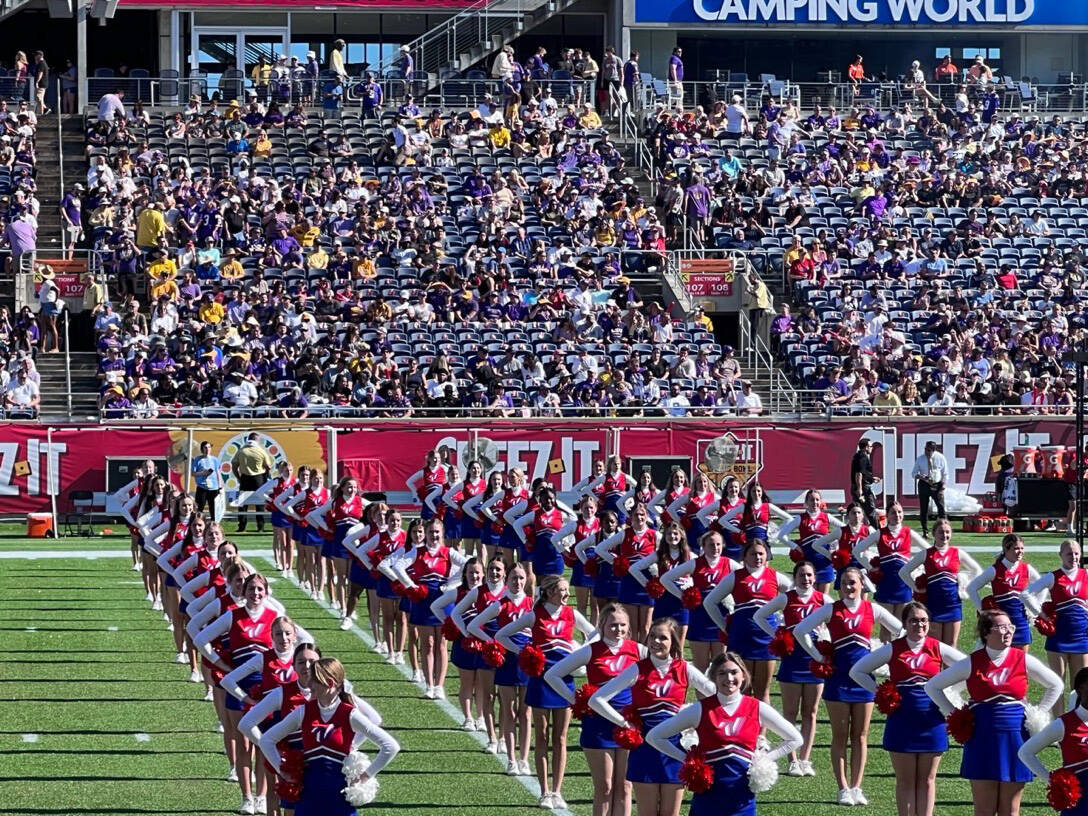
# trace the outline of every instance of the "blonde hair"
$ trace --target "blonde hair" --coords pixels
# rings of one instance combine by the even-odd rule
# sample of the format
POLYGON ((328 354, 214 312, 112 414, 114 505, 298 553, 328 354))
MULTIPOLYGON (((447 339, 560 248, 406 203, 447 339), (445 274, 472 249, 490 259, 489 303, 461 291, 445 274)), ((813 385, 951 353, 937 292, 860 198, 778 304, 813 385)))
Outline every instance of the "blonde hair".
POLYGON ((313 682, 318 683, 326 687, 335 686, 339 691, 340 699, 344 702, 352 703, 352 697, 344 688, 346 677, 345 669, 339 660, 332 657, 319 659, 313 666, 313 682))

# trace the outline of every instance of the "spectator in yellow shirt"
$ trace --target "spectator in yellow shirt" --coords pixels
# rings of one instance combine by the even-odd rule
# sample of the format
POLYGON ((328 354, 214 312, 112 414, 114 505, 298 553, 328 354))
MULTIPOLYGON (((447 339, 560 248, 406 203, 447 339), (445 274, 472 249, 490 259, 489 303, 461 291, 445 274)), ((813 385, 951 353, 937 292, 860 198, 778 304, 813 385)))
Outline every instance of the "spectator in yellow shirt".
POLYGON ((236 258, 236 251, 232 248, 226 251, 225 256, 226 260, 220 265, 220 275, 223 281, 230 282, 238 282, 244 278, 244 269, 242 265, 236 258))
POLYGON ((161 245, 161 240, 167 232, 167 227, 163 212, 163 203, 157 201, 151 206, 144 209, 140 214, 137 221, 137 246, 145 252, 161 245))
POLYGON ((175 261, 167 256, 164 250, 157 249, 152 252, 152 261, 148 264, 147 273, 150 279, 154 282, 160 282, 170 278, 176 278, 178 273, 178 269, 175 261))
POLYGON ((692 322, 699 326, 703 330, 709 332, 713 332, 713 323, 709 317, 704 312, 703 307, 699 306, 696 306, 695 311, 695 315, 692 322))
POLYGON ((204 294, 204 298, 199 309, 199 316, 202 322, 209 324, 219 324, 224 319, 226 312, 224 306, 213 299, 212 294, 209 292, 204 294))
POLYGON ((602 120, 596 111, 592 107, 591 103, 587 102, 583 104, 583 111, 578 120, 581 127, 587 129, 593 129, 600 128, 602 124, 602 120))
POLYGON ((266 158, 270 156, 272 151, 272 143, 268 136, 266 131, 262 129, 259 132, 253 151, 253 155, 258 158, 266 158))
POLYGON ((492 124, 490 129, 489 138, 492 149, 506 149, 510 147, 511 134, 509 129, 500 121, 492 124))
POLYGON ((316 270, 323 270, 327 269, 330 258, 328 254, 322 246, 318 245, 316 249, 307 257, 306 264, 309 269, 316 270))
POLYGON ((160 298, 166 296, 171 302, 175 302, 179 299, 180 293, 179 288, 174 277, 170 277, 151 286, 150 294, 150 301, 155 302, 160 298))
POLYGON ((357 280, 362 279, 370 280, 376 277, 376 266, 373 259, 366 256, 357 256, 352 263, 352 278, 357 280))
POLYGON ((292 228, 291 233, 304 249, 309 249, 313 247, 316 240, 320 235, 320 229, 312 224, 310 220, 304 218, 292 228))

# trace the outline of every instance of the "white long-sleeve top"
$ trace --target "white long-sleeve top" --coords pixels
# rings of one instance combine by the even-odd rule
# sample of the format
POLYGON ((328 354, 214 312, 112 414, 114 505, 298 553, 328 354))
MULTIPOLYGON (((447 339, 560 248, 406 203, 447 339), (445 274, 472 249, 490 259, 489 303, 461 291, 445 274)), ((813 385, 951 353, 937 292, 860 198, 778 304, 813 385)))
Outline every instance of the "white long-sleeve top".
MULTIPOLYGON (((1052 721, 1045 727, 1025 741, 1018 750, 1018 757, 1032 772, 1044 782, 1049 782, 1050 773, 1037 757, 1047 747, 1061 742, 1065 735, 1065 725, 1061 718, 1052 721)), ((1078 705, 1073 709, 1082 722, 1088 723, 1088 709, 1078 705)))
MULTIPOLYGON (((795 628, 793 633, 797 643, 809 654, 812 659, 819 662, 823 662, 823 657, 819 652, 809 635, 820 626, 825 625, 830 618, 833 610, 833 604, 827 604, 804 618, 795 628)), ((893 639, 902 633, 902 626, 900 621, 889 611, 873 601, 872 608, 874 619, 874 632, 876 625, 880 625, 893 634, 893 639)), ((859 598, 852 602, 844 599, 844 603, 850 612, 855 612, 863 601, 859 598)))
MULTIPOLYGON (((564 505, 557 502, 557 507, 566 517, 563 527, 556 532, 554 539, 558 542, 575 532, 577 528, 577 517, 575 513, 564 505)), ((525 529, 530 526, 535 518, 536 510, 517 517, 513 522, 513 530, 524 543, 526 539, 525 529)))
MULTIPOLYGON (((471 588, 460 601, 455 604, 449 616, 463 636, 472 634, 464 618, 465 613, 469 611, 477 601, 482 586, 486 586, 487 591, 493 595, 501 592, 500 599, 507 594, 501 583, 497 584, 484 583, 484 585, 471 588)), ((435 611, 435 617, 440 616, 435 611)))
MULTIPOLYGON (((658 751, 678 761, 685 761, 686 754, 669 740, 673 737, 685 730, 697 728, 701 719, 702 705, 698 702, 689 705, 651 730, 646 736, 646 741, 658 751)), ((767 758, 774 761, 794 751, 802 745, 802 736, 795 726, 768 704, 761 701, 759 705, 759 717, 761 727, 774 733, 783 740, 777 746, 766 753, 767 758)), ((738 693, 728 696, 718 693, 718 698, 723 708, 731 715, 735 712, 741 701, 743 695, 738 693)))
MULTIPOLYGON (((599 688, 590 698, 589 705, 595 712, 615 725, 622 727, 630 727, 629 723, 611 704, 612 698, 621 692, 634 686, 639 676, 639 669, 637 665, 632 665, 599 688)), ((699 698, 705 698, 715 693, 716 687, 692 662, 686 661, 689 686, 699 698)), ((661 660, 650 654, 651 663, 662 678, 666 675, 672 663, 672 657, 661 660)))
MULTIPOLYGON (((708 615, 722 631, 726 631, 726 622, 721 613, 719 606, 734 590, 737 572, 729 572, 703 599, 703 606, 708 615)), ((792 581, 785 573, 775 572, 777 584, 780 593, 784 593, 792 587, 792 581)), ((750 573, 757 579, 769 568, 765 566, 750 573)))
MULTIPOLYGON (((634 563, 630 566, 629 575, 635 579, 641 586, 645 587, 651 576, 660 578, 657 552, 656 551, 646 555, 634 563)), ((675 546, 670 546, 670 558, 674 560, 678 558, 680 554, 680 548, 675 546)))
MULTIPOLYGON (((867 564, 867 560, 864 556, 867 550, 879 541, 881 529, 877 528, 872 530, 868 536, 855 543, 852 549, 854 558, 863 564, 867 564)), ((923 551, 929 547, 929 543, 911 528, 912 558, 914 554, 913 547, 919 548, 923 551)), ((893 528, 889 526, 889 532, 895 535, 903 526, 899 525, 893 528)))
POLYGON ((180 540, 168 548, 163 550, 156 559, 156 563, 160 569, 167 573, 176 582, 180 583, 176 569, 170 562, 182 553, 184 548, 184 541, 180 540))
MULTIPOLYGON (((510 652, 519 653, 522 648, 511 639, 514 635, 531 628, 537 619, 534 611, 530 610, 500 629, 495 635, 494 639, 510 652)), ((582 633, 584 640, 588 642, 596 633, 596 628, 578 611, 574 609, 573 613, 576 630, 582 633)), ((551 617, 558 613, 559 605, 545 602, 545 608, 551 617)))
MULTIPOLYGON (((613 564, 616 556, 612 550, 622 542, 625 536, 625 531, 621 530, 618 534, 614 534, 608 537, 596 545, 595 550, 596 557, 603 560, 609 564, 613 564)), ((644 533, 648 528, 638 532, 644 533)))
MULTIPOLYGON (((958 683, 967 682, 972 670, 970 654, 929 680, 925 685, 926 692, 946 717, 956 708, 946 695, 945 690, 958 683)), ((1040 708, 1048 711, 1060 699, 1063 691, 1063 682, 1061 678, 1040 661, 1028 653, 1024 660, 1029 679, 1044 685, 1043 697, 1039 704, 1040 708)), ((987 653, 994 664, 1001 667, 1011 651, 1011 648, 997 650, 985 647, 987 653)))
MULTIPOLYGON (((849 675, 854 682, 871 692, 875 693, 878 685, 872 675, 879 667, 886 665, 890 662, 893 651, 892 643, 886 643, 863 657, 850 668, 849 675)), ((965 655, 957 649, 944 643, 939 643, 942 661, 946 667, 964 659, 965 655)), ((916 654, 925 643, 925 639, 912 639, 907 637, 908 650, 916 654)))
MULTIPOLYGON (((229 611, 223 613, 199 630, 192 638, 194 647, 204 655, 209 662, 226 670, 230 670, 231 666, 223 666, 212 646, 214 640, 229 633, 233 620, 233 613, 229 611)), ((253 621, 262 614, 266 608, 271 608, 281 615, 285 613, 283 605, 271 597, 266 597, 256 609, 250 611, 247 605, 245 608, 253 621)), ((300 625, 296 624, 297 635, 299 640, 313 642, 313 638, 300 625)))
MULTIPOLYGON (((240 701, 244 701, 248 695, 239 684, 241 680, 253 674, 262 672, 264 665, 264 655, 260 653, 255 653, 247 660, 227 673, 220 682, 221 687, 227 692, 240 701)), ((294 647, 286 653, 274 652, 281 661, 288 661, 293 653, 294 647)))
MULTIPOLYGON (((467 630, 469 634, 484 642, 492 642, 492 636, 484 630, 486 625, 500 614, 502 604, 500 600, 486 607, 468 623, 467 630)), ((516 604, 521 603, 525 596, 525 592, 520 592, 516 595, 511 594, 507 588, 504 598, 516 604)))
MULTIPOLYGON (((748 504, 738 504, 731 508, 723 515, 719 517, 718 522, 722 528, 732 533, 740 532, 740 526, 732 521, 744 513, 748 504)), ((773 521, 776 517, 787 523, 794 518, 792 514, 770 502, 764 502, 759 505, 752 505, 753 511, 764 504, 768 505, 770 516, 769 521, 773 521)))
POLYGON ((388 529, 383 525, 374 529, 368 524, 361 522, 356 522, 349 529, 344 538, 343 544, 350 554, 356 558, 369 570, 375 567, 369 556, 370 552, 376 547, 380 540, 380 534, 388 529), (362 544, 358 543, 362 540, 362 544))
MULTIPOLYGON (((772 637, 775 633, 775 629, 769 621, 772 617, 786 608, 788 599, 786 591, 780 593, 773 599, 759 608, 753 616, 753 622, 772 637)), ((810 598, 815 590, 814 586, 808 592, 802 593, 798 590, 798 597, 805 602, 810 598)), ((824 595, 824 606, 828 608, 834 603, 830 596, 824 595)))
MULTIPOLYGON (((572 704, 575 702, 575 696, 565 684, 564 678, 588 664, 592 658, 592 645, 586 644, 575 650, 555 663, 544 675, 545 682, 559 695, 572 704)), ((612 654, 617 654, 623 645, 623 640, 614 642, 601 638, 612 654)), ((643 644, 638 644, 639 660, 644 659, 648 654, 647 648, 643 644)))
MULTIPOLYGON (((266 720, 281 709, 283 702, 283 686, 277 686, 261 697, 257 704, 244 714, 239 723, 239 730, 249 738, 254 745, 259 744, 262 734, 260 727, 266 720)), ((380 726, 384 723, 379 712, 364 699, 353 694, 354 705, 361 713, 374 724, 380 726)), ((308 701, 312 696, 309 689, 299 686, 298 689, 308 701)), ((352 689, 350 681, 345 681, 345 689, 351 693, 352 689)))
MULTIPOLYGON (((396 740, 386 731, 367 717, 357 705, 351 713, 349 721, 355 735, 353 748, 365 740, 373 742, 379 748, 377 756, 373 757, 366 773, 371 778, 376 777, 400 751, 400 747, 396 740)), ((260 737, 258 744, 265 757, 278 774, 282 758, 276 744, 302 728, 306 708, 301 706, 295 709, 282 720, 274 725, 260 737)), ((341 703, 338 698, 331 707, 319 707, 319 713, 322 720, 328 722, 335 714, 341 703)))
POLYGON ((333 506, 333 501, 330 497, 328 501, 310 511, 306 516, 305 520, 309 526, 316 530, 324 530, 327 532, 333 532, 332 528, 326 523, 325 517, 329 511, 333 506))
MULTIPOLYGON (((992 582, 996 577, 996 568, 991 565, 981 570, 968 584, 966 590, 968 597, 978 610, 982 609, 982 599, 979 593, 982 588, 992 582)), ((1019 593, 1020 600, 1033 615, 1038 615, 1040 611, 1035 596, 1031 591, 1030 586, 1039 581, 1040 576, 1037 570, 1030 564, 1026 564, 1029 580, 1029 585, 1026 591, 1019 593)), ((1015 567, 1015 562, 1011 562, 1003 558, 1003 562, 1007 568, 1015 567)))
MULTIPOLYGON (((958 549, 961 569, 958 578, 961 594, 965 593, 966 587, 982 570, 981 566, 964 549, 958 549)), ((915 573, 921 568, 926 559, 927 549, 921 549, 913 554, 912 558, 898 571, 900 576, 913 593, 918 591, 914 577, 915 573)), ((948 548, 937 551, 943 555, 948 548)))
MULTIPOLYGON (((284 515, 297 521, 302 521, 300 516, 294 512, 293 507, 302 501, 305 496, 307 491, 304 487, 303 489, 290 489, 283 491, 273 499, 273 506, 284 515)), ((298 484, 294 485, 297 488, 298 484)))
MULTIPOLYGON (((1052 589, 1055 579, 1055 575, 1053 571, 1048 571, 1042 574, 1029 585, 1026 591, 1036 598, 1036 604, 1040 606, 1045 593, 1052 589)), ((1071 578, 1079 571, 1083 571, 1083 568, 1078 565, 1070 569, 1061 568, 1066 577, 1071 578)))
MULTIPOLYGON (((392 580, 398 580, 408 588, 413 588, 417 585, 408 574, 408 569, 415 560, 416 556, 416 547, 395 555, 381 563, 388 563, 393 572, 392 580)), ((468 559, 461 551, 450 548, 449 553, 451 565, 451 570, 444 583, 446 587, 455 587, 460 583, 461 573, 465 563, 468 559)), ((385 573, 379 564, 378 571, 385 573)))
MULTIPOLYGON (((696 567, 696 559, 692 558, 688 561, 678 565, 669 570, 659 579, 667 591, 677 597, 682 599, 684 590, 691 587, 693 583, 691 576, 696 567)), ((731 559, 727 559, 730 564, 730 574, 741 567, 741 564, 731 559)), ((725 558, 724 554, 721 558, 725 558)))
MULTIPOLYGON (((437 514, 438 510, 435 503, 442 495, 445 485, 436 483, 432 485, 423 499, 423 502, 432 512, 437 514)), ((425 469, 420 469, 409 477, 406 481, 406 485, 411 493, 414 500, 418 501, 418 487, 419 483, 424 477, 425 473, 425 469)), ((447 468, 446 471, 448 481, 451 471, 447 468)))
MULTIPOLYGON (((778 527, 778 540, 786 545, 790 549, 798 548, 801 543, 788 538, 800 525, 805 516, 809 513, 805 511, 790 518, 778 527)), ((830 525, 830 532, 826 535, 817 540, 822 542, 826 538, 837 540, 840 534, 840 530, 847 525, 828 513, 828 518, 830 525)))
POLYGON ((574 553, 583 564, 587 563, 588 557, 585 551, 591 547, 595 549, 599 546, 606 546, 610 549, 623 540, 624 532, 621 528, 598 543, 596 533, 590 535, 575 544, 574 549, 574 553))

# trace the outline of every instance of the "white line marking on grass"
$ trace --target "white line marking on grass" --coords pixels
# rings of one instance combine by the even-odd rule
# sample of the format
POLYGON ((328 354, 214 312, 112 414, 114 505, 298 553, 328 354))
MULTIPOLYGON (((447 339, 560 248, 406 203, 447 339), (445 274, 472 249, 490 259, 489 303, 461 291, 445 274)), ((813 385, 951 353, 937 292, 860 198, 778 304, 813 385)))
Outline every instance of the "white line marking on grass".
MULTIPOLYGON (((458 732, 464 734, 478 743, 482 750, 487 744, 486 736, 478 732, 466 732, 459 727, 464 717, 449 700, 428 700, 420 697, 420 703, 434 703, 457 727, 458 732)), ((535 799, 539 800, 541 793, 535 777, 519 776, 510 777, 522 785, 535 799)), ((364 643, 371 650, 375 644, 370 634, 353 624, 349 631, 364 643)), ((341 616, 326 600, 314 601, 336 620, 341 616)), ((403 675, 406 679, 411 680, 411 672, 407 666, 386 664, 403 675)), ((557 808, 551 812, 560 816, 573 816, 570 810, 557 808)), ((505 772, 505 760, 499 755, 491 755, 505 772)), ((298 589, 299 585, 297 577, 292 575, 287 579, 298 589)), ((412 683, 414 687, 418 688, 418 684, 412 683)), ((271 560, 268 556, 264 560, 271 560)))
POLYGON ((37 627, 26 627, 25 630, 27 632, 34 632, 38 631, 37 627))
POLYGON ((111 627, 107 627, 107 631, 114 632, 115 632, 119 631, 119 627, 115 626, 109 626, 111 627))
MULTIPOLYGON (((0 560, 35 560, 68 559, 131 558, 130 550, 112 550, 24 550, 0 551, 0 560)), ((272 560, 272 549, 246 550, 246 558, 262 558, 266 560, 272 560)))
POLYGON ((139 743, 146 743, 151 741, 151 736, 146 733, 134 733, 134 739, 139 743))
POLYGON ((22 735, 22 742, 27 743, 37 743, 39 740, 39 735, 35 733, 28 733, 22 735))
POLYGON ((143 585, 143 581, 138 580, 134 581, 128 580, 130 581, 118 581, 117 583, 120 585, 143 585))

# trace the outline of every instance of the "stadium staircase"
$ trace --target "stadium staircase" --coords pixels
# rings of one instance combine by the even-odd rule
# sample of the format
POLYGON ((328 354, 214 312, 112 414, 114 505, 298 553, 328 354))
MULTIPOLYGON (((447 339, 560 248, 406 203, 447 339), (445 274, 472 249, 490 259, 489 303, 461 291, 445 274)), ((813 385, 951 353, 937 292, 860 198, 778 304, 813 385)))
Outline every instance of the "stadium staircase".
MULTIPOLYGON (((41 404, 40 415, 43 420, 67 420, 69 416, 69 406, 67 392, 67 380, 65 368, 65 354, 39 354, 35 360, 41 379, 41 404)), ((72 390, 71 419, 81 420, 97 418, 97 396, 99 385, 97 378, 97 355, 92 351, 74 351, 70 353, 71 363, 71 386, 72 390)))

